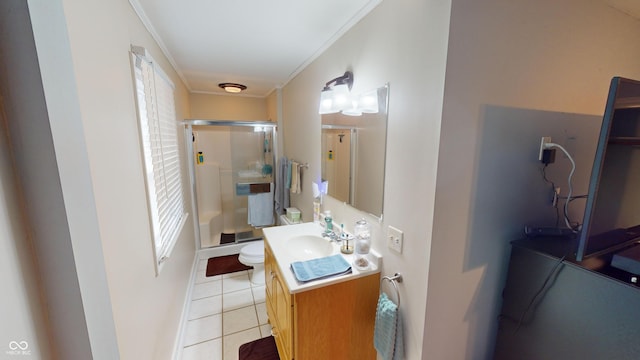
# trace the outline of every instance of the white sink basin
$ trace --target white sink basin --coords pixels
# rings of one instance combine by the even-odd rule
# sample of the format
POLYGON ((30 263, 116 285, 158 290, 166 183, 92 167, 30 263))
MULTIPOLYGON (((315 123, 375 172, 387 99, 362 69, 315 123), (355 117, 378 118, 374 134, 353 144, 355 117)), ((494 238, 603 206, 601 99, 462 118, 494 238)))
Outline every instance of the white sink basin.
POLYGON ((299 261, 303 261, 332 255, 333 251, 333 246, 328 240, 319 236, 311 235, 299 235, 291 238, 286 241, 286 248, 290 255, 299 261))

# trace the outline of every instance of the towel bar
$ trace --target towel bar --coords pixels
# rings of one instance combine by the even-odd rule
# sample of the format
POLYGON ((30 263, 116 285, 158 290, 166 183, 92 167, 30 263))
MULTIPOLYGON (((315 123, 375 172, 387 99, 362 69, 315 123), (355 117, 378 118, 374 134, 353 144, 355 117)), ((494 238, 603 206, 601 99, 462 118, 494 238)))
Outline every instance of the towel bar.
POLYGON ((400 294, 397 283, 401 283, 402 281, 402 276, 400 273, 396 273, 392 276, 385 276, 381 278, 380 287, 380 291, 382 294, 382 285, 384 281, 385 280, 389 281, 393 286, 395 290, 398 309, 400 306, 400 294))

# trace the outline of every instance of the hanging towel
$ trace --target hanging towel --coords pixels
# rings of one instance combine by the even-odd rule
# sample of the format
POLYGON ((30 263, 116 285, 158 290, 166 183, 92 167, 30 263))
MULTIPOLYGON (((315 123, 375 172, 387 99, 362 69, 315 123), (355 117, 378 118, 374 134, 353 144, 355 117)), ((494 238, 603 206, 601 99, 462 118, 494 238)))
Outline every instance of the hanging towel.
POLYGON ((295 173, 299 170, 298 169, 299 164, 298 163, 294 161, 290 161, 289 166, 288 182, 290 191, 291 194, 295 194, 295 190, 297 186, 295 177, 295 173))
POLYGON ((277 216, 285 214, 285 209, 289 207, 289 193, 285 187, 286 173, 288 166, 288 160, 286 157, 282 157, 277 167, 276 175, 275 194, 275 209, 277 216))
POLYGON ((290 188, 291 190, 291 183, 292 179, 291 177, 292 171, 292 167, 293 161, 287 161, 287 168, 285 173, 286 175, 285 188, 289 190, 290 188))
POLYGON ((383 292, 380 294, 377 307, 374 334, 374 346, 380 356, 384 360, 402 360, 404 355, 403 340, 403 336, 401 319, 397 305, 383 292))
POLYGON ((248 224, 257 227, 272 225, 274 224, 274 218, 273 214, 274 204, 274 188, 273 183, 270 183, 270 191, 265 193, 253 194, 248 196, 248 224))
POLYGON ((293 194, 297 194, 301 193, 300 178, 300 164, 294 161, 292 161, 291 172, 291 187, 290 192, 293 194))

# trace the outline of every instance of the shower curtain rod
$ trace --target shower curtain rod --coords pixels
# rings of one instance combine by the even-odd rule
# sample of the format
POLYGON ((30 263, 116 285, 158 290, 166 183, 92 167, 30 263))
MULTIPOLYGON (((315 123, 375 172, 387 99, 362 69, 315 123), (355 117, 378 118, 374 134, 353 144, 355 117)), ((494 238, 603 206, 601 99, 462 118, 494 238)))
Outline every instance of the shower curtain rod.
POLYGON ((181 123, 184 125, 203 125, 226 126, 237 126, 260 127, 277 127, 277 123, 268 121, 243 121, 221 120, 215 120, 193 119, 186 119, 181 123))

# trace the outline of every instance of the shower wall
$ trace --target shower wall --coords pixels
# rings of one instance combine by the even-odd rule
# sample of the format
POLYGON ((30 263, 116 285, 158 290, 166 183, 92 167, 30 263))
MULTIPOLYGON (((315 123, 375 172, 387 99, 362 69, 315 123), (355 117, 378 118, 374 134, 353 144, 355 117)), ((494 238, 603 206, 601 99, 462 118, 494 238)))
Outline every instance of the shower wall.
POLYGON ((220 233, 225 232, 233 232, 233 198, 231 172, 230 132, 228 127, 217 127, 193 126, 194 140, 194 151, 196 155, 202 153, 202 162, 196 163, 195 168, 196 190, 200 227, 200 238, 202 248, 220 245, 220 233))
POLYGON ((196 196, 199 216, 200 240, 202 248, 221 245, 221 233, 236 234, 236 242, 261 236, 261 231, 252 228, 247 222, 248 213, 247 196, 235 196, 236 183, 251 182, 272 182, 271 176, 263 176, 263 168, 265 164, 273 165, 271 135, 264 132, 254 132, 253 127, 239 126, 200 125, 192 127, 195 164, 196 196))
POLYGON ((200 223, 200 240, 202 248, 220 245, 220 233, 233 233, 234 216, 233 203, 233 187, 231 157, 231 139, 229 126, 193 126, 194 141, 193 146, 196 157, 201 154, 203 162, 196 161, 195 169, 196 181, 196 198, 198 205, 198 212, 200 223))

